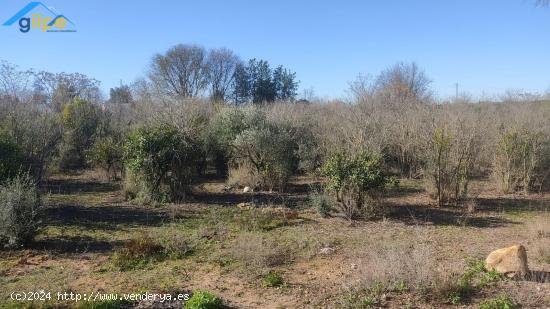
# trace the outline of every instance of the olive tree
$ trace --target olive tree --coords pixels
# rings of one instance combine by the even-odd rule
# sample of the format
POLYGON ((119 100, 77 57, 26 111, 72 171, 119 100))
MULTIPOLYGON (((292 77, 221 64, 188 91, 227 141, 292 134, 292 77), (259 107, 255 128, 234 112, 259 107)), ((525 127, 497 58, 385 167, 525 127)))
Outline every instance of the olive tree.
POLYGON ((198 167, 202 156, 199 145, 189 137, 171 125, 161 125, 156 127, 138 129, 129 136, 124 147, 124 162, 126 167, 144 182, 145 188, 153 200, 162 201, 176 201, 184 199, 188 191, 188 186, 198 171, 198 167))
POLYGON ((250 128, 245 130, 238 135, 235 139, 232 146, 234 147, 233 158, 234 162, 238 165, 250 166, 253 168, 249 172, 259 177, 259 182, 257 186, 266 188, 270 190, 276 188, 280 191, 284 191, 290 177, 298 168, 299 159, 297 155, 298 145, 287 127, 271 123, 266 123, 263 125, 250 128))
POLYGON ((389 177, 383 173, 381 162, 382 163, 380 156, 371 154, 366 152, 362 152, 351 156, 346 154, 340 153, 334 155, 329 158, 321 168, 321 173, 326 179, 326 190, 331 193, 335 198, 337 206, 347 219, 351 220, 360 217, 368 216, 376 214, 379 210, 376 204, 372 198, 376 195, 377 191, 382 190, 389 181, 389 177))
POLYGON ((0 185, 0 245, 7 247, 13 247, 22 245, 31 240, 35 235, 40 224, 39 215, 41 204, 39 192, 36 186, 35 181, 29 174, 22 173, 7 181, 0 185))

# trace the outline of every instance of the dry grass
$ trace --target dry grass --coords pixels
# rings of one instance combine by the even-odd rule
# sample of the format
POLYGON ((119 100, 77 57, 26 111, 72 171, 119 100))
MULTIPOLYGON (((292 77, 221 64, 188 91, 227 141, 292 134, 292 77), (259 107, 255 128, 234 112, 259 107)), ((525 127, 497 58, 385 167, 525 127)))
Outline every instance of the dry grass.
POLYGON ((435 258, 436 256, 435 248, 429 242, 424 234, 413 239, 393 239, 389 242, 388 239, 382 238, 377 241, 370 243, 361 255, 359 272, 362 283, 368 286, 377 283, 381 283, 387 286, 393 286, 401 282, 406 282, 408 286, 417 287, 426 287, 437 281, 440 275, 439 266, 435 258))
POLYGON ((266 237, 259 234, 246 232, 239 235, 233 242, 228 250, 229 256, 240 263, 246 269, 254 273, 259 274, 265 273, 269 268, 281 265, 291 261, 293 259, 293 255, 289 247, 271 238, 266 237))
POLYGON ((537 261, 537 262, 550 265, 550 221, 547 217, 543 217, 533 218, 529 220, 526 224, 529 235, 532 240, 532 243, 530 252, 532 256, 531 257, 537 261))
POLYGON ((247 186, 253 189, 257 188, 262 182, 262 177, 253 172, 252 167, 246 165, 246 164, 242 164, 237 167, 230 168, 227 183, 230 187, 243 188, 247 186))

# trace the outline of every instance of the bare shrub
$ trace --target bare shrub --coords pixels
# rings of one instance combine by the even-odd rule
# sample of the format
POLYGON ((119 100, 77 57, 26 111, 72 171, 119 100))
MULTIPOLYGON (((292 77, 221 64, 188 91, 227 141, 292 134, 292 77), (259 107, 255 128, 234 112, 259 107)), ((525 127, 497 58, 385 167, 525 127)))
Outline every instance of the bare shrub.
POLYGON ((529 232, 531 237, 536 238, 534 239, 541 238, 550 238, 550 218, 549 220, 546 216, 542 216, 539 218, 533 218, 527 222, 527 229, 529 232))
POLYGON ((550 219, 546 216, 542 216, 538 218, 533 218, 528 222, 526 223, 527 227, 528 235, 532 240, 532 249, 530 250, 533 254, 533 258, 538 261, 542 263, 550 264, 550 219))
POLYGON ((546 238, 544 239, 539 239, 533 244, 534 259, 542 263, 550 264, 550 238, 546 238))
POLYGON ((39 227, 40 221, 38 216, 41 204, 39 193, 33 178, 27 174, 23 174, 17 176, 0 186, 0 243, 7 247, 12 247, 22 245, 31 240, 35 235, 39 227))
POLYGON ((468 187, 476 161, 479 144, 478 132, 473 124, 464 121, 460 119, 456 119, 452 127, 447 126, 441 127, 436 127, 428 140, 426 148, 426 164, 425 169, 427 173, 427 190, 437 200, 439 207, 446 203, 452 203, 456 204, 467 197, 468 191, 468 187))
POLYGON ((501 134, 496 149, 493 166, 493 176, 500 191, 506 193, 521 191, 527 193, 533 190, 538 185, 539 192, 543 187, 549 172, 550 163, 548 158, 550 154, 550 146, 547 135, 542 132, 538 132, 527 129, 521 129, 513 128, 501 134))
POLYGON ((365 252, 366 256, 362 260, 361 271, 361 278, 370 285, 379 282, 389 286, 394 286, 401 281, 405 281, 409 286, 420 287, 426 287, 432 284, 439 276, 437 263, 435 259, 435 250, 430 244, 417 241, 413 242, 403 241, 394 241, 390 242, 380 242, 376 243, 365 252))

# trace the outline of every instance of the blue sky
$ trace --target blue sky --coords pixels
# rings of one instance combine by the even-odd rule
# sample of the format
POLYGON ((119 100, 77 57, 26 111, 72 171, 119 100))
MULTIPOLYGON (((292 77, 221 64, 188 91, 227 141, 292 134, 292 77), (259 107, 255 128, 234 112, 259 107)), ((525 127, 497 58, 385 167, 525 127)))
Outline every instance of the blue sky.
MULTIPOLYGON (((349 82, 360 73, 373 74, 398 61, 416 61, 433 81, 433 89, 441 97, 453 95, 455 82, 459 83, 461 91, 467 91, 476 96, 499 93, 511 88, 543 93, 550 88, 550 8, 535 7, 532 0, 467 0, 425 1, 421 0, 335 1, 288 0, 266 1, 213 0, 207 1, 91 1, 45 0, 45 4, 53 7, 72 20, 76 25, 77 33, 42 33, 35 31, 23 34, 15 27, 0 26, 0 58, 16 64, 23 68, 34 68, 57 72, 79 72, 100 80, 105 91, 121 82, 128 83, 144 75, 152 55, 179 43, 192 43, 208 47, 228 47, 245 59, 254 57, 268 60, 273 65, 282 64, 297 72, 301 88, 313 88, 317 96, 332 98, 344 97, 349 82)), ((29 1, 5 0, 0 3, 0 23, 4 22, 26 5, 29 1)))

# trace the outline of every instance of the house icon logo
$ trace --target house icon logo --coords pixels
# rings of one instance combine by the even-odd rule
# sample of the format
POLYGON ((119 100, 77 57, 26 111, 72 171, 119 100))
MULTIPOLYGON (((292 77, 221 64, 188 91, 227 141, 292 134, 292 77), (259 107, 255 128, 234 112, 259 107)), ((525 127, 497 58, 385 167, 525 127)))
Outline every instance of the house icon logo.
POLYGON ((11 26, 17 23, 19 27, 20 32, 24 33, 28 33, 31 29, 35 29, 41 32, 76 32, 74 23, 68 18, 53 8, 46 5, 41 2, 31 2, 24 7, 4 23, 3 26, 11 26))

